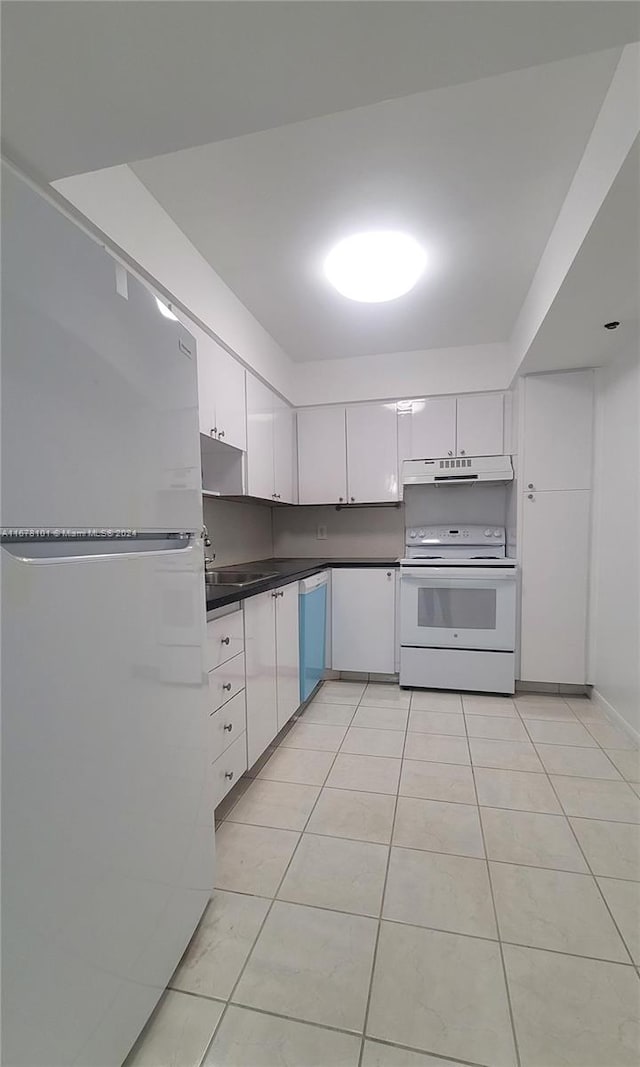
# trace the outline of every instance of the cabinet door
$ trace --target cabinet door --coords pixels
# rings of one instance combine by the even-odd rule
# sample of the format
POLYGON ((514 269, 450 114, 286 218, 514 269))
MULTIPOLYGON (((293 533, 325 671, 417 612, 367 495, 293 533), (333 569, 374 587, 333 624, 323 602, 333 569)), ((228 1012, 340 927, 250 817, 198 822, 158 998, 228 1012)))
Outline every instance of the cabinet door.
POLYGON ((553 491, 525 494, 523 502, 522 559, 521 678, 525 681, 583 684, 586 679, 586 641, 589 556, 590 491, 553 491))
POLYGON ((504 400, 502 394, 477 394, 457 398, 457 456, 490 456, 503 454, 504 440, 504 400))
POLYGON ((524 425, 524 485, 535 490, 590 489, 592 482, 592 446, 594 399, 594 375, 592 370, 533 376, 525 378, 524 425))
POLYGON ((299 504, 344 503, 347 499, 346 454, 345 411, 343 406, 300 410, 297 414, 299 496, 299 504))
POLYGON ((277 685, 278 729, 283 727, 300 705, 299 638, 299 606, 298 583, 296 582, 276 591, 280 595, 276 599, 276 651, 277 685))
POLYGON ((270 500, 274 499, 274 444, 273 421, 274 416, 273 395, 271 391, 251 374, 247 374, 247 487, 249 495, 270 500))
POLYGON ((218 439, 241 450, 247 450, 245 377, 245 371, 241 364, 218 345, 214 345, 216 395, 215 400, 216 425, 218 439))
POLYGON ((199 330, 196 337, 197 345, 198 404, 200 433, 206 436, 215 438, 217 429, 215 404, 216 398, 216 345, 204 332, 199 330))
POLYGON ((393 568, 348 568, 332 570, 332 667, 336 670, 389 673, 394 671, 395 601, 395 577, 393 568))
POLYGON ((267 592, 247 599, 244 603, 246 664, 246 698, 248 766, 251 767, 262 754, 278 732, 276 676, 275 623, 275 598, 273 592, 267 592))
POLYGON ((274 490, 277 498, 280 502, 294 503, 294 417, 293 410, 283 401, 278 397, 274 395, 273 399, 274 407, 274 490))
POLYGON ((346 410, 348 498, 350 503, 398 501, 398 463, 397 414, 395 404, 376 404, 350 407, 346 410))
POLYGON ((437 397, 414 402, 411 417, 411 458, 416 459, 438 458, 455 455, 456 443, 456 397, 437 397))

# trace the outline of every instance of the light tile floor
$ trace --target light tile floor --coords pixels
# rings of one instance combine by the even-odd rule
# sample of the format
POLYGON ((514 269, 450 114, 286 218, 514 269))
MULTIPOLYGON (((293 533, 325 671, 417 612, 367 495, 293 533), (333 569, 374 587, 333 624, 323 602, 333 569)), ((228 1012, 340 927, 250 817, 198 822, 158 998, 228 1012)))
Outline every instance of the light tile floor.
POLYGON ((527 693, 515 699, 402 690, 396 685, 331 681, 218 809, 216 886, 208 909, 159 1006, 128 1061, 128 1067, 440 1067, 452 1063, 499 1067, 637 1067, 640 1057, 640 754, 589 700, 527 693))

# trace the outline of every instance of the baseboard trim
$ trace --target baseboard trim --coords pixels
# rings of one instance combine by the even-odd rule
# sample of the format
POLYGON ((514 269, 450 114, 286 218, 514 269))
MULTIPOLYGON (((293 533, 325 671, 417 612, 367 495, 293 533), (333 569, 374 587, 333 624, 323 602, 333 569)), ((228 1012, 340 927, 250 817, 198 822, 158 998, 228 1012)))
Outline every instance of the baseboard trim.
POLYGON ((598 690, 594 687, 592 691, 592 699, 603 711, 611 721, 613 725, 617 726, 625 732, 635 743, 640 744, 640 732, 636 730, 598 690))

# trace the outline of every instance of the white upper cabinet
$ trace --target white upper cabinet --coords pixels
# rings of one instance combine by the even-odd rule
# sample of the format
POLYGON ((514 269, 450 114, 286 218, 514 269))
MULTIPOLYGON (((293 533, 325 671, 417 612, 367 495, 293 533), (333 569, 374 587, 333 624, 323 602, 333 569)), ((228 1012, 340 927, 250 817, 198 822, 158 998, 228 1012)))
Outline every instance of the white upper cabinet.
POLYGON ((504 399, 502 394, 472 394, 457 397, 456 428, 456 452, 458 456, 485 456, 502 455, 504 446, 504 399))
POLYGON ((247 442, 245 388, 245 370, 238 362, 205 333, 197 329, 197 350, 199 417, 200 433, 222 441, 239 449, 246 450, 247 442))
POLYGON ((247 447, 246 412, 245 380, 246 374, 241 364, 219 346, 215 344, 215 375, 217 386, 215 410, 216 414, 215 426, 218 440, 244 451, 247 447))
POLYGON ((346 436, 344 406, 303 409, 297 412, 299 504, 346 503, 347 497, 346 436))
POLYGON ((260 381, 249 373, 247 377, 247 487, 248 495, 270 500, 274 499, 274 431, 273 427, 274 415, 273 393, 260 381))
POLYGON ((456 397, 437 397, 414 401, 411 410, 411 456, 406 458, 420 459, 437 458, 456 455, 456 397))
POLYGON ((349 406, 346 411, 346 422, 348 499, 350 503, 397 501, 399 497, 398 474, 398 441, 396 404, 381 404, 349 406))
POLYGON ((286 503, 294 502, 294 413, 290 407, 252 374, 247 374, 247 491, 250 496, 286 503))
POLYGON ((282 400, 274 394, 273 401, 274 471, 274 487, 275 499, 287 503, 293 503, 295 499, 294 490, 295 477, 294 466, 295 455, 294 442, 294 414, 292 409, 282 400))
POLYGON ((524 424, 524 490, 590 489, 592 482, 592 447, 594 400, 594 371, 587 370, 527 377, 525 381, 524 424))
POLYGON ((504 398, 501 394, 477 394, 428 398, 409 402, 410 412, 408 428, 406 414, 402 413, 402 453, 404 458, 422 459, 455 456, 469 456, 502 455, 504 447, 504 398))

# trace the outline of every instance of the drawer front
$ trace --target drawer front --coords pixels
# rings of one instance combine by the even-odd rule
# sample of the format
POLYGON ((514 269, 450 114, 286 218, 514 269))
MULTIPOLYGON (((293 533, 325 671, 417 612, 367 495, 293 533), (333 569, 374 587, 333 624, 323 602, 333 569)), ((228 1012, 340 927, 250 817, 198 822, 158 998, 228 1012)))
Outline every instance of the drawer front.
POLYGON ((247 768, 246 733, 242 733, 212 765, 213 787, 213 805, 215 809, 227 793, 240 778, 247 768))
POLYGON ((210 671, 238 655, 244 648, 244 638, 243 611, 240 609, 221 618, 212 620, 207 623, 206 644, 206 669, 210 671))
POLYGON ((221 708, 209 714, 209 731, 210 759, 214 762, 246 729, 246 699, 244 690, 234 696, 221 708))
POLYGON ((210 713, 215 711, 244 688, 245 684, 245 657, 242 653, 208 673, 209 691, 209 704, 208 709, 210 713))

